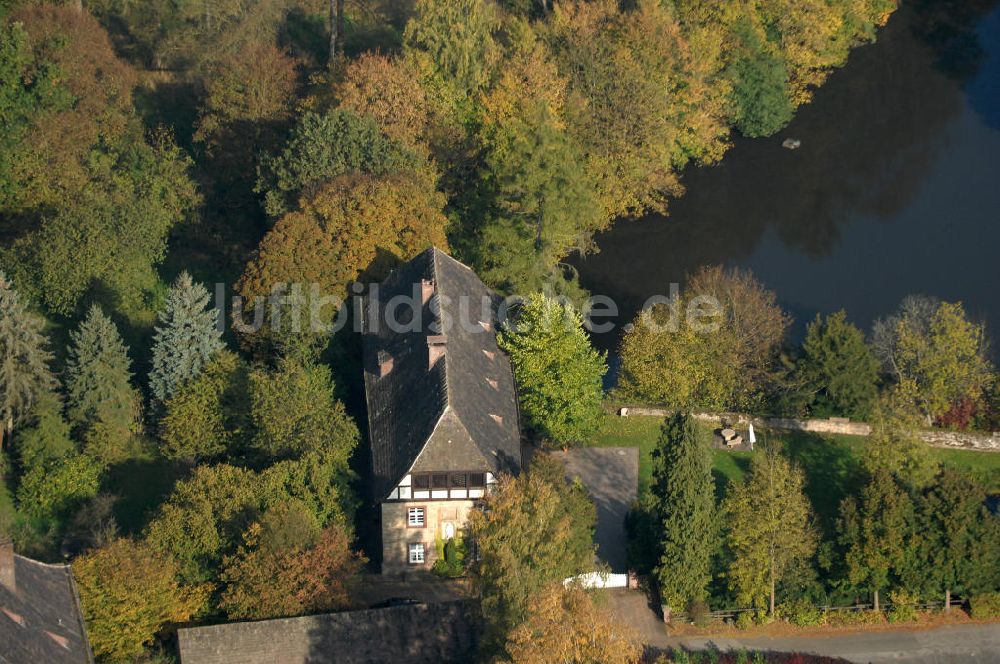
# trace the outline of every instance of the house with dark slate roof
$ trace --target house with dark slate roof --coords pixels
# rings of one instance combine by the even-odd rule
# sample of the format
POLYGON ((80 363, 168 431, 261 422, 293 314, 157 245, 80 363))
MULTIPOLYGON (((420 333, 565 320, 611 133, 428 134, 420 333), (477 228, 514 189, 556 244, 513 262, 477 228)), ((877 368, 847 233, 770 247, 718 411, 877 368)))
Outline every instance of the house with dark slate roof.
POLYGON ((11 541, 0 541, 0 664, 89 664, 93 662, 70 566, 46 564, 15 554, 11 541))
POLYGON ((364 375, 371 445, 374 498, 381 504, 382 568, 383 574, 430 568, 436 557, 437 543, 455 537, 462 529, 469 513, 503 473, 518 474, 522 464, 518 406, 510 361, 497 345, 495 331, 501 298, 485 286, 471 269, 436 248, 430 248, 393 272, 383 283, 372 285, 364 304, 364 375))

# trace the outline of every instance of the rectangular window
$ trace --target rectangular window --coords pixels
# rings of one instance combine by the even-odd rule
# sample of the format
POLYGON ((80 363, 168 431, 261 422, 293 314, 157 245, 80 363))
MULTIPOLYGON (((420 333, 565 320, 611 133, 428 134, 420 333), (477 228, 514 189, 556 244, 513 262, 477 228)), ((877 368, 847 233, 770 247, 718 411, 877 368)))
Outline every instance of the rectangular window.
POLYGON ((451 476, 451 482, 450 484, 452 488, 467 488, 467 477, 465 473, 452 473, 451 476))
POLYGON ((428 489, 429 485, 430 479, 428 475, 413 475, 412 480, 414 488, 419 489, 428 489))
POLYGON ((472 487, 485 487, 486 483, 486 477, 485 473, 473 473, 469 475, 469 485, 472 487))
POLYGON ((425 555, 424 544, 420 543, 408 545, 408 560, 409 564, 423 564, 425 561, 425 555))
POLYGON ((448 488, 448 474, 434 474, 432 477, 433 488, 438 489, 444 488, 448 488))
POLYGON ((425 508, 421 507, 410 507, 407 512, 407 523, 408 527, 424 527, 425 523, 425 508))

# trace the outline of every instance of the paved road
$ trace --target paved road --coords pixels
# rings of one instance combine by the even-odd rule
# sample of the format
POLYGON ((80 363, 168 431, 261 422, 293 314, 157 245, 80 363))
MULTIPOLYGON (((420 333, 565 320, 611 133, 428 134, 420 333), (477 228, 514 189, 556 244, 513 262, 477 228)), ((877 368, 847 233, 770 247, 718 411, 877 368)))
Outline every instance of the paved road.
POLYGON ((728 637, 670 639, 670 646, 696 650, 712 646, 722 650, 751 650, 806 653, 839 657, 861 664, 877 664, 887 662, 906 664, 943 664, 955 662, 1000 662, 1000 624, 946 626, 925 630, 900 630, 869 632, 824 636, 732 638, 728 637))
POLYGON ((595 540, 598 546, 598 557, 611 567, 612 572, 623 573, 627 571, 628 564, 625 546, 624 520, 629 508, 636 498, 638 485, 638 448, 632 447, 615 448, 582 448, 553 454, 564 461, 567 477, 571 479, 578 478, 588 490, 597 507, 597 525, 595 540))

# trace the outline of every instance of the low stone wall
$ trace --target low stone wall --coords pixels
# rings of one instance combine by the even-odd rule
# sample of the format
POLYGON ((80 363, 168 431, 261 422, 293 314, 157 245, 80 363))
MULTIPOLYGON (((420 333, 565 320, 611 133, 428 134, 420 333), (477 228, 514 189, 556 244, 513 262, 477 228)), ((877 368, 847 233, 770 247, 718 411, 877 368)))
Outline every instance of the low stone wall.
POLYGON ((385 662, 398 662, 408 664, 456 664, 472 661, 478 644, 479 627, 473 606, 464 601, 450 603, 424 604, 273 620, 225 624, 177 630, 181 664, 308 664, 334 661, 338 664, 381 664, 385 662))
MULTIPOLYGON (((701 421, 717 424, 724 422, 730 426, 745 426, 751 423, 758 427, 832 434, 859 436, 868 436, 871 432, 871 425, 863 422, 854 422, 844 418, 813 419, 773 418, 753 418, 745 414, 733 413, 693 413, 692 417, 701 421)), ((996 452, 1000 452, 1000 431, 990 434, 974 432, 961 432, 938 430, 924 430, 919 433, 920 438, 934 447, 996 452)), ((665 417, 673 413, 674 410, 641 406, 625 406, 618 409, 619 416, 644 416, 665 417)))

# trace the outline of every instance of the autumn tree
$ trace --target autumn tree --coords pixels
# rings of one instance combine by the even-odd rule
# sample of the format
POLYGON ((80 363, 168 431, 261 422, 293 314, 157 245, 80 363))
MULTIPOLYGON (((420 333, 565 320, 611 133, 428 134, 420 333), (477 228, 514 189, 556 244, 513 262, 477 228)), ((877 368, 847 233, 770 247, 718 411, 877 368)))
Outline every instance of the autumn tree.
POLYGON ((749 474, 745 481, 731 484, 721 507, 727 519, 727 545, 731 559, 726 574, 730 586, 740 602, 750 602, 759 607, 768 606, 770 613, 774 614, 777 587, 789 570, 814 554, 818 542, 810 504, 803 492, 804 472, 782 456, 775 446, 765 446, 753 456, 749 474))
POLYGON ((54 312, 69 315, 87 290, 114 296, 127 316, 140 317, 150 294, 159 286, 155 266, 163 259, 169 230, 195 207, 199 198, 188 172, 190 161, 163 131, 147 133, 131 102, 137 74, 116 57, 106 33, 90 15, 52 4, 23 6, 11 18, 25 26, 32 65, 40 73, 38 93, 51 83, 59 89, 48 89, 44 103, 20 125, 16 150, 0 190, 12 193, 0 203, 0 212, 20 219, 10 252, 16 259, 18 275, 28 278, 38 291, 38 299, 54 312))
POLYGON ((306 520, 311 517, 303 508, 284 503, 265 513, 261 520, 252 524, 244 535, 244 543, 236 553, 225 560, 221 579, 227 584, 220 604, 230 618, 239 620, 276 618, 342 609, 350 605, 349 590, 365 562, 363 557, 350 550, 351 535, 342 524, 333 524, 319 532, 311 532, 306 520), (291 533, 290 525, 301 524, 291 533))
POLYGON ((347 65, 342 79, 333 91, 339 102, 339 107, 361 116, 371 116, 386 135, 407 145, 419 145, 428 142, 434 110, 434 101, 429 99, 422 84, 419 70, 411 58, 386 56, 381 54, 363 53, 347 65))
POLYGON ((869 588, 872 592, 874 609, 878 611, 880 607, 880 591, 887 589, 893 581, 898 579, 906 564, 907 549, 911 546, 914 523, 914 510, 911 498, 887 470, 879 470, 861 492, 860 501, 852 496, 845 498, 840 509, 840 530, 842 543, 846 548, 845 560, 847 564, 849 581, 852 585, 869 588))
POLYGON ((550 584, 591 569, 594 563, 593 531, 596 521, 596 511, 582 486, 567 484, 557 463, 536 458, 531 471, 516 478, 502 477, 495 491, 486 497, 483 510, 474 511, 469 517, 468 528, 470 538, 476 542, 479 555, 472 569, 474 586, 482 598, 483 614, 489 623, 488 641, 494 649, 501 648, 508 634, 524 621, 537 593, 550 584))
POLYGON ((73 575, 79 592, 82 611, 87 624, 87 636, 96 657, 118 660, 138 657, 167 624, 185 622, 193 616, 206 599, 204 589, 197 587, 185 587, 179 584, 177 563, 140 543, 126 539, 120 539, 80 557, 73 562, 73 575))
POLYGON ((250 42, 234 52, 224 55, 210 65, 204 81, 205 95, 200 107, 194 140, 203 146, 214 175, 221 178, 226 190, 238 187, 234 195, 227 192, 227 199, 241 200, 246 198, 253 186, 258 155, 276 150, 291 118, 295 99, 296 79, 296 61, 270 44, 250 42))
POLYGON ((360 116, 345 110, 334 110, 323 114, 308 111, 299 119, 283 149, 278 153, 265 156, 262 161, 256 191, 264 195, 264 208, 271 217, 277 218, 294 209, 300 198, 310 196, 326 182, 339 176, 358 173, 377 176, 406 171, 414 171, 426 166, 421 156, 383 134, 373 118, 360 116))
POLYGON ((47 340, 42 332, 44 322, 26 309, 12 283, 4 274, 0 271, 0 415, 3 419, 1 450, 10 447, 15 425, 27 415, 40 393, 54 386, 55 380, 47 366, 52 356, 47 349, 47 340))
POLYGON ((754 411, 761 408, 769 394, 779 385, 777 358, 790 318, 777 304, 775 294, 765 288, 749 271, 706 266, 689 278, 686 293, 639 313, 633 329, 623 337, 621 350, 622 368, 619 386, 625 393, 645 399, 667 403, 678 408, 704 407, 754 411))
POLYGON ((864 419, 870 414, 877 392, 879 365, 869 346, 865 342, 863 333, 846 319, 846 314, 843 310, 821 319, 819 315, 809 324, 797 370, 815 395, 810 411, 817 415, 829 415, 834 414, 864 419))
POLYGON ((224 347, 217 323, 217 312, 209 308, 210 296, 204 286, 195 282, 187 272, 182 272, 171 288, 164 306, 158 316, 158 323, 154 330, 152 369, 150 373, 150 387, 153 394, 160 402, 166 401, 187 381, 198 376, 213 356, 224 347))
POLYGON ((602 378, 607 369, 604 355, 592 348, 579 315, 571 306, 541 294, 534 294, 519 309, 516 320, 506 323, 498 336, 499 346, 509 354, 518 386, 518 395, 527 424, 545 438, 556 444, 569 444, 579 442, 595 431, 602 415, 602 378))
POLYGON ((108 464, 123 460, 130 455, 134 436, 139 432, 140 398, 138 391, 132 385, 131 361, 127 349, 114 323, 103 312, 95 303, 77 330, 71 333, 71 345, 67 362, 65 386, 68 394, 68 413, 70 421, 82 432, 85 448, 88 454, 108 464))
POLYGON ((63 456, 42 461, 31 467, 20 479, 16 495, 19 508, 23 513, 38 519, 49 519, 58 520, 66 517, 87 500, 93 498, 99 492, 102 466, 90 456, 77 453, 75 450, 63 456))
POLYGON ((519 664, 585 664, 593 662, 608 664, 635 664, 641 660, 643 649, 633 628, 620 622, 598 606, 584 590, 556 583, 546 587, 532 603, 524 623, 514 629, 507 641, 506 648, 509 657, 504 660, 519 664))
POLYGON ((228 451, 249 434, 249 402, 248 369, 239 357, 227 351, 221 351, 210 360, 201 374, 182 385, 164 405, 165 414, 160 422, 161 452, 168 458, 193 462, 216 457, 228 451))
POLYGON ((963 399, 978 400, 991 379, 992 366, 987 356, 987 340, 984 326, 970 321, 960 303, 939 302, 931 299, 911 296, 903 301, 898 312, 887 319, 877 322, 875 332, 876 346, 887 369, 898 382, 909 382, 913 385, 915 402, 929 423, 947 412, 951 405, 963 399))
POLYGON ((717 527, 715 512, 715 490, 712 472, 712 457, 706 442, 700 439, 689 415, 678 412, 664 421, 656 448, 652 452, 653 478, 650 490, 654 517, 657 521, 660 553, 656 572, 667 620, 671 609, 683 609, 692 602, 703 600, 711 577, 711 557, 715 548, 714 537, 717 527))

